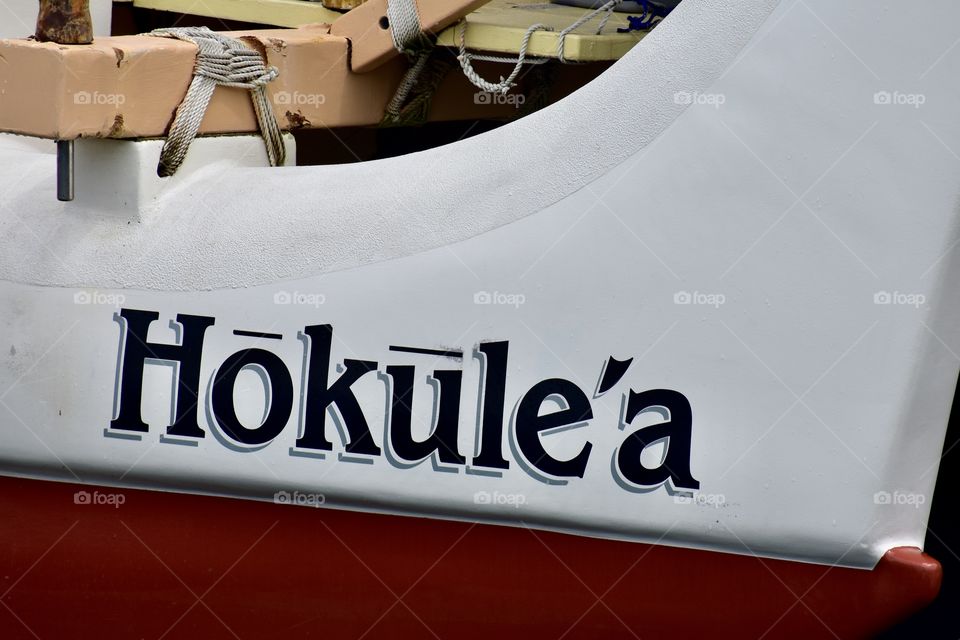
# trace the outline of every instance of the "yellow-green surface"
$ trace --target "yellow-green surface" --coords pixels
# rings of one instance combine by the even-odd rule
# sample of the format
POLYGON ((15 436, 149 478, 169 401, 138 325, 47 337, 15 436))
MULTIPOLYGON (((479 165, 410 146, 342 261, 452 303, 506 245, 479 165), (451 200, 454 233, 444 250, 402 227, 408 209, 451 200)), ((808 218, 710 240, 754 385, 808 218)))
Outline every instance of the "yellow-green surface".
MULTIPOLYGON (((558 41, 557 33, 582 17, 587 10, 542 2, 509 0, 493 0, 467 17, 466 43, 469 50, 514 54, 518 52, 525 31, 532 24, 541 23, 553 30, 536 32, 530 41, 529 56, 556 57, 558 41)), ((304 0, 134 0, 134 5, 138 7, 285 27, 293 27, 310 23, 330 23, 342 13, 324 8, 321 3, 304 0)), ((600 16, 568 35, 565 44, 565 57, 572 61, 602 61, 619 59, 642 38, 645 32, 618 33, 616 28, 627 26, 626 14, 616 12, 608 22, 602 35, 595 35, 600 16)), ((441 33, 438 42, 444 46, 457 46, 459 42, 454 26, 441 33)))
MULTIPOLYGON (((539 2, 493 0, 467 17, 466 45, 469 50, 509 53, 518 53, 525 32, 531 24, 541 23, 553 31, 537 31, 531 39, 528 54, 541 57, 556 57, 558 42, 557 33, 572 24, 589 11, 578 8, 539 2)), ((627 14, 615 12, 600 35, 595 34, 603 15, 597 17, 568 35, 565 44, 565 58, 572 61, 601 61, 618 59, 630 50, 643 36, 645 32, 618 33, 616 28, 628 25, 627 14)), ((438 41, 441 45, 458 46, 459 40, 454 27, 443 32, 438 41)))
POLYGON ((134 0, 135 7, 210 17, 283 27, 293 27, 313 23, 330 23, 343 14, 323 7, 321 3, 304 0, 134 0))

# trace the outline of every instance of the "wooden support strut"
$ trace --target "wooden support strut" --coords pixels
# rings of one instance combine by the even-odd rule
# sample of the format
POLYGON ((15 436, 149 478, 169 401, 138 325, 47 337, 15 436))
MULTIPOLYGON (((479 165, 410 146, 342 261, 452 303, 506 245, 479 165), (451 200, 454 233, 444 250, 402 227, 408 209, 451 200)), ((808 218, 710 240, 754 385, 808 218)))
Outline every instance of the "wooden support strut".
POLYGON ((43 42, 53 42, 59 44, 90 44, 93 40, 93 27, 89 7, 89 0, 40 0, 40 8, 37 23, 36 38, 43 42))
MULTIPOLYGON (((348 39, 351 43, 350 66, 351 71, 361 73, 371 71, 399 54, 394 45, 387 13, 387 0, 369 0, 360 6, 350 11, 332 24, 330 34, 348 39)), ((415 3, 423 31, 428 34, 437 34, 449 25, 453 24, 482 5, 487 4, 488 0, 416 0, 415 3)))
MULTIPOLYGON (((40 0, 40 4, 35 37, 40 41, 69 45, 80 44, 89 44, 93 42, 93 27, 89 7, 89 0, 40 0)), ((72 201, 74 197, 74 140, 57 140, 57 196, 60 201, 72 201)))

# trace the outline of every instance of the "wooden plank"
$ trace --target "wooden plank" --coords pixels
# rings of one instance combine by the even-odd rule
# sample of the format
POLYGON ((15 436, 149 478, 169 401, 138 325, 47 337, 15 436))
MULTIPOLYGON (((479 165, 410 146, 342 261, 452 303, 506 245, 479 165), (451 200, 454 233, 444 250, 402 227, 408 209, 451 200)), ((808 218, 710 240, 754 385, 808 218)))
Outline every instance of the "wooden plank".
MULTIPOLYGON (((361 7, 345 14, 324 8, 320 3, 302 0, 189 0, 132 0, 137 7, 287 27, 334 22, 333 33, 342 35, 366 46, 388 57, 393 55, 392 38, 378 26, 379 20, 385 12, 385 0, 370 14, 361 13, 372 10, 361 7)), ((518 53, 524 33, 531 24, 540 23, 547 25, 553 32, 538 32, 532 38, 529 53, 534 56, 556 58, 558 39, 556 34, 580 18, 587 10, 533 0, 492 0, 467 16, 466 44, 469 50, 514 54, 518 53)), ((643 32, 618 33, 616 29, 628 26, 627 13, 614 13, 601 36, 596 34, 599 17, 567 36, 565 55, 569 61, 580 62, 617 60, 630 50, 647 33, 643 32)), ((438 45, 454 47, 459 45, 455 26, 449 26, 438 37, 438 45)), ((355 69, 358 56, 370 55, 355 51, 355 69)), ((368 66, 360 59, 360 69, 368 66)), ((364 6, 373 4, 373 0, 369 0, 364 6)))
MULTIPOLYGON (((590 11, 579 8, 534 1, 493 0, 467 16, 466 38, 467 50, 514 54, 518 53, 525 32, 533 24, 544 24, 551 31, 538 31, 532 36, 527 54, 538 57, 557 58, 558 34, 590 11)), ((629 23, 626 13, 614 13, 608 21, 602 34, 596 34, 602 16, 597 17, 567 35, 565 45, 566 60, 579 62, 616 60, 623 56, 649 32, 641 31, 619 33, 618 29, 627 27, 629 23)), ((459 47, 459 39, 454 26, 440 34, 438 44, 451 47, 459 47)))
MULTIPOLYGON (((353 72, 364 73, 373 70, 385 62, 400 55, 394 46, 389 23, 387 19, 387 0, 369 0, 362 5, 344 15, 331 26, 331 33, 349 39, 351 43, 351 56, 350 65, 353 72)), ((490 0, 415 0, 422 28, 428 34, 436 34, 490 0)))
POLYGON ((301 0, 204 0, 200 2, 196 0, 132 0, 135 7, 246 22, 284 27, 296 27, 308 24, 331 23, 345 14, 324 7, 321 3, 301 0))

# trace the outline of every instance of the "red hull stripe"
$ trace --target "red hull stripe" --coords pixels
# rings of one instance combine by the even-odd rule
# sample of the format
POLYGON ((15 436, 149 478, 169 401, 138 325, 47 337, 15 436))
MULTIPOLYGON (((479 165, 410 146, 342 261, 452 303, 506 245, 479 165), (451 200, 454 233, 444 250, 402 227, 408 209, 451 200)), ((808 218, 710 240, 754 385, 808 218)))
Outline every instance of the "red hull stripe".
POLYGON ((734 555, 594 539, 515 528, 287 506, 156 492, 108 489, 2 477, 2 518, 0 522, 0 638, 19 638, 411 638, 476 639, 503 638, 851 638, 868 637, 931 602, 940 587, 941 565, 915 548, 890 550, 872 572, 734 555), (90 504, 76 504, 76 492, 86 490, 90 504))

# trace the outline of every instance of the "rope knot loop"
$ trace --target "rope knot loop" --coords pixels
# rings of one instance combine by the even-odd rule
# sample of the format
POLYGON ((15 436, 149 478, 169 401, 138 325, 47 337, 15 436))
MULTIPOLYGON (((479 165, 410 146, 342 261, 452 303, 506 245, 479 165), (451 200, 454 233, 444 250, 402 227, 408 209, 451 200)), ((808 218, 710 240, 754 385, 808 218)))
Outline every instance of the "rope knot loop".
POLYGON ((387 0, 387 17, 394 46, 396 50, 406 55, 412 62, 416 62, 420 55, 432 51, 435 42, 423 32, 415 0, 387 0))
POLYGON ((271 167, 285 163, 285 149, 280 129, 265 90, 265 85, 280 76, 276 67, 268 66, 260 53, 248 47, 241 41, 210 30, 206 27, 158 28, 147 35, 183 40, 196 45, 198 49, 192 80, 186 95, 177 110, 161 153, 158 174, 162 176, 172 176, 183 162, 190 144, 196 136, 214 90, 218 85, 249 90, 271 167))

